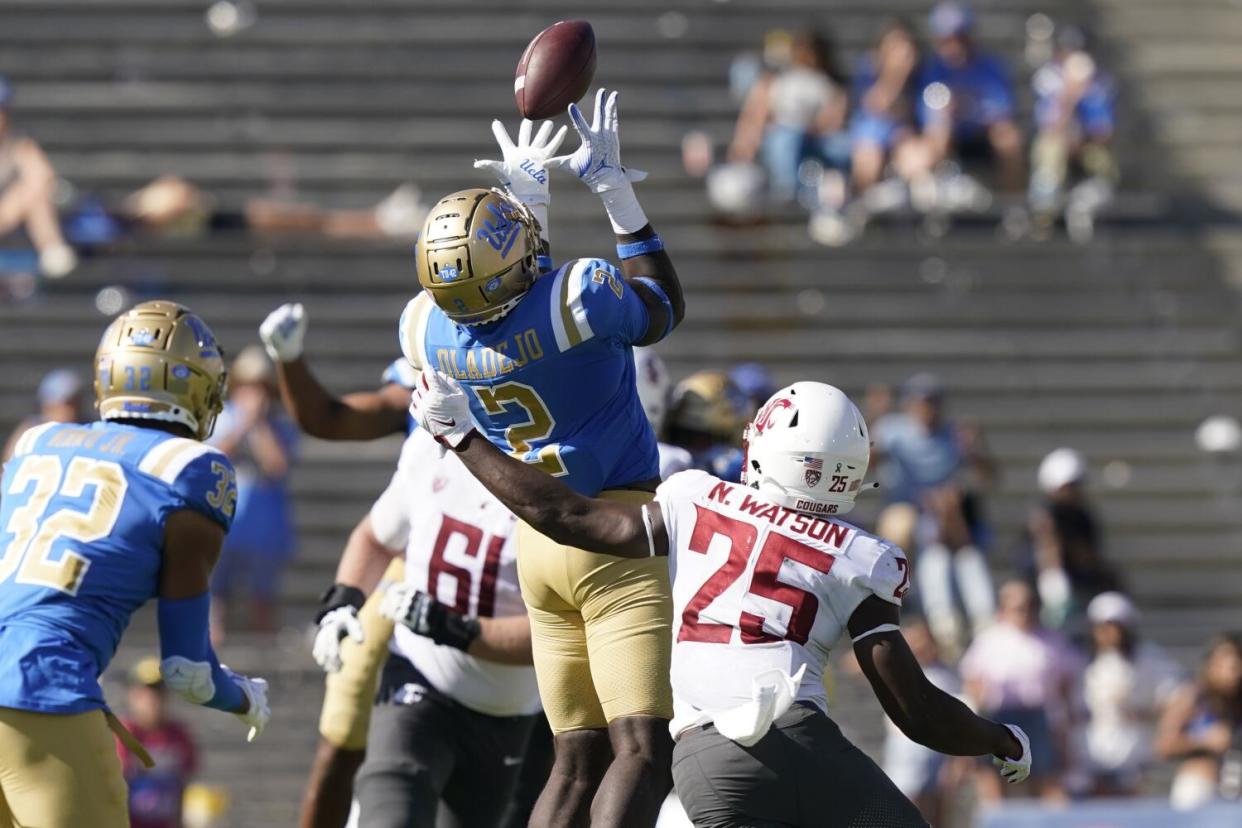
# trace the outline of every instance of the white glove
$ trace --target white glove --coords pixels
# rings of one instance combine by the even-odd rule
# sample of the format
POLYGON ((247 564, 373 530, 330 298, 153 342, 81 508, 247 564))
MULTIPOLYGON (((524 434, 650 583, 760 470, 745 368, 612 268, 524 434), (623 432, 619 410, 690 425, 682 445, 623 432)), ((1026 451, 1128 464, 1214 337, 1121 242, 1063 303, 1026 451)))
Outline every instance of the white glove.
POLYGON ((271 717, 271 710, 267 700, 268 682, 261 678, 245 676, 232 671, 222 665, 222 669, 242 690, 248 701, 248 712, 235 714, 249 729, 247 741, 252 742, 262 733, 271 717))
POLYGON ((379 611, 382 616, 392 621, 405 624, 418 597, 422 593, 409 584, 404 582, 390 584, 384 593, 380 606, 379 611))
POLYGON ((544 121, 532 140, 533 122, 524 118, 519 129, 518 142, 514 144, 501 121, 493 120, 492 129, 502 155, 502 160, 474 160, 474 168, 490 170, 505 188, 520 202, 530 207, 547 205, 550 200, 548 177, 545 164, 559 148, 567 132, 567 127, 563 126, 552 136, 553 121, 544 121))
POLYGON ((297 360, 303 353, 303 340, 309 323, 302 303, 292 304, 286 303, 271 312, 260 326, 259 333, 268 354, 273 360, 280 362, 291 362, 297 360))
POLYGON ((1005 725, 1022 747, 1021 755, 1016 758, 1005 758, 993 757, 993 764, 1000 768, 1000 776, 1011 784, 1020 783, 1029 777, 1031 770, 1031 752, 1029 739, 1022 729, 1012 724, 1005 725))
POLYGON ((325 672, 332 673, 338 672, 342 668, 341 651, 341 642, 347 636, 360 644, 365 640, 363 628, 357 617, 357 610, 352 606, 341 606, 325 614, 320 620, 312 648, 312 654, 315 661, 325 672))
POLYGON ((593 121, 589 126, 577 104, 570 104, 568 108, 569 117, 581 139, 580 147, 573 154, 549 158, 544 165, 550 169, 566 169, 578 176, 591 191, 601 196, 615 231, 619 233, 632 233, 648 223, 630 185, 646 178, 648 173, 635 169, 627 169, 621 164, 617 112, 616 108, 618 93, 599 89, 596 96, 593 121))
POLYGON ((416 382, 409 411, 411 415, 419 425, 440 442, 454 448, 470 433, 476 429, 470 411, 466 391, 457 381, 446 375, 425 367, 416 382))

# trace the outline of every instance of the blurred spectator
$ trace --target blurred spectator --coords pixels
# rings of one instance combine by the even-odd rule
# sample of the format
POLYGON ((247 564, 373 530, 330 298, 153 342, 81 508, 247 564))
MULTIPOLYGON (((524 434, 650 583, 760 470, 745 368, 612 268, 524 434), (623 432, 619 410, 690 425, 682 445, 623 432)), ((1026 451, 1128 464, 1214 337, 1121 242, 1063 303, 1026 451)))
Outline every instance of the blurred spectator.
POLYGON ((1152 759, 1155 724, 1165 705, 1182 684, 1183 676, 1177 664, 1157 645, 1143 638, 1138 631, 1138 612, 1130 599, 1118 592, 1105 592, 1096 596, 1087 607, 1087 616, 1091 624, 1091 659, 1082 678, 1083 701, 1087 716, 1082 745, 1087 777, 1087 794, 1094 796, 1135 796, 1141 792, 1145 772, 1152 759))
POLYGON ((1085 489, 1087 466, 1082 454, 1070 448, 1057 448, 1042 459, 1037 473, 1038 485, 1044 497, 1027 518, 1028 571, 1041 599, 1041 617, 1045 624, 1077 639, 1085 635, 1085 608, 1097 594, 1119 588, 1119 577, 1104 555, 1102 533, 1085 489))
POLYGON ((213 609, 213 639, 222 640, 225 627, 225 607, 239 581, 245 583, 250 594, 252 628, 268 632, 276 628, 276 607, 280 575, 297 547, 287 480, 297 448, 299 430, 280 407, 273 367, 261 346, 248 346, 237 356, 230 371, 229 398, 219 418, 211 443, 229 456, 237 470, 238 500, 233 524, 212 577, 213 609))
POLYGON ((60 278, 69 274, 77 265, 76 255, 63 239, 54 200, 58 177, 40 146, 31 138, 16 132, 12 126, 10 109, 13 98, 12 86, 7 79, 0 77, 0 235, 7 234, 20 227, 24 228, 39 257, 39 270, 50 278, 60 278))
MULTIPOLYGON (((947 764, 952 758, 911 741, 887 718, 882 767, 900 791, 913 801, 928 822, 933 825, 944 825, 947 788, 944 778, 947 764)), ((903 635, 928 679, 933 685, 949 694, 957 695, 961 693, 961 681, 956 671, 941 661, 935 639, 924 621, 915 620, 903 625, 903 635)))
MULTIPOLYGON (((981 715, 1021 727, 1031 740, 1032 772, 1029 783, 1021 788, 1048 799, 1063 799, 1062 774, 1066 767, 1068 725, 1072 710, 1070 702, 1072 684, 1081 664, 1065 639, 1039 625, 1036 594, 1024 581, 1010 580, 1000 587, 996 623, 979 633, 959 664, 966 694, 977 704, 981 715)), ((1002 783, 990 765, 977 776, 979 798, 992 803, 1002 798, 1002 783)))
POLYGON ((129 791, 130 828, 181 828, 184 793, 198 766, 196 744, 187 727, 167 715, 167 697, 157 658, 147 657, 138 662, 131 672, 127 698, 127 715, 123 720, 126 727, 148 751, 156 765, 148 769, 118 741, 118 750, 129 791))
POLYGON ((919 48, 909 24, 901 20, 890 20, 885 23, 874 47, 860 58, 853 77, 852 92, 855 108, 850 123, 852 174, 855 191, 862 192, 878 182, 889 159, 900 152, 899 148, 915 136, 914 122, 916 90, 915 71, 919 63, 919 48))
POLYGON ((961 159, 990 158, 996 163, 1001 185, 1008 190, 1019 190, 1023 183, 1023 137, 1016 120, 1015 101, 1007 70, 999 57, 982 51, 973 38, 974 15, 967 6, 953 2, 943 2, 934 7, 929 17, 933 51, 922 67, 919 78, 920 98, 919 118, 924 133, 921 157, 910 155, 908 173, 929 172, 952 154, 961 159))
POLYGON ((759 362, 740 363, 729 371, 729 377, 741 393, 746 398, 747 419, 751 419, 761 406, 779 389, 770 370, 759 362))
POLYGON ((115 209, 107 209, 92 201, 80 204, 78 214, 69 222, 70 230, 81 235, 81 243, 106 243, 127 232, 141 232, 173 236, 196 236, 215 231, 248 230, 257 234, 302 234, 344 239, 379 239, 389 237, 412 237, 419 231, 428 207, 422 203, 420 189, 409 183, 400 185, 374 207, 355 209, 332 209, 310 203, 276 198, 250 198, 240 210, 221 207, 215 197, 191 182, 176 175, 167 174, 159 177, 126 196, 115 209))
POLYGON ((86 387, 80 375, 72 369, 60 368, 47 373, 40 382, 36 395, 38 406, 37 413, 22 420, 11 434, 0 457, 0 464, 7 461, 11 456, 18 438, 29 428, 44 422, 75 423, 85 422, 88 418, 86 414, 86 387))
POLYGON ((717 371, 700 371, 684 379, 674 387, 666 429, 666 442, 690 452, 695 468, 703 469, 723 479, 737 481, 740 477, 743 455, 737 442, 748 415, 747 398, 725 372, 717 371))
POLYGON ((728 158, 734 162, 751 162, 761 155, 768 174, 771 193, 778 201, 791 201, 798 195, 800 167, 804 161, 813 160, 838 170, 848 166, 849 142, 844 129, 848 99, 836 69, 831 45, 826 37, 815 31, 804 31, 794 38, 788 65, 760 77, 750 89, 740 112, 728 158))
POLYGON ((913 530, 914 565, 917 584, 931 629, 946 652, 959 652, 965 636, 953 596, 957 592, 975 631, 990 624, 994 610, 993 583, 981 550, 987 531, 980 504, 980 492, 994 477, 994 467, 978 429, 957 426, 943 415, 943 388, 937 379, 927 373, 911 377, 902 387, 902 411, 881 417, 873 428, 874 454, 880 462, 881 492, 888 504, 909 504, 897 511, 918 510, 917 526, 913 530))
POLYGON ((1046 227, 1062 205, 1063 193, 1072 166, 1087 179, 1073 189, 1067 206, 1067 222, 1072 226, 1081 212, 1093 213, 1110 199, 1118 174, 1111 147, 1115 126, 1114 87, 1111 79, 1099 69, 1095 57, 1090 53, 1085 32, 1078 27, 1066 25, 1057 29, 1053 58, 1035 71, 1032 82, 1035 99, 1034 114, 1037 130, 1031 149, 1030 201, 1037 219, 1046 227))
POLYGON ((1209 647, 1196 683, 1177 692, 1162 715, 1157 731, 1156 750, 1161 758, 1180 761, 1172 786, 1170 797, 1172 806, 1183 809, 1193 808, 1218 797, 1222 766, 1227 755, 1242 749, 1242 635, 1229 634, 1216 637, 1209 647))

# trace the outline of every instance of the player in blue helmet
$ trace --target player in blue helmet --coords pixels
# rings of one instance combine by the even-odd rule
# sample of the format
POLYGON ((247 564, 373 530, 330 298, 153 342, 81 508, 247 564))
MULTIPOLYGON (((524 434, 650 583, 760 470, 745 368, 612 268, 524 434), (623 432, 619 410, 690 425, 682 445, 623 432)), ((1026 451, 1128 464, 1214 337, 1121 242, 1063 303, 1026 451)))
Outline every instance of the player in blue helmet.
POLYGON ((231 523, 237 495, 234 472, 226 456, 201 442, 211 434, 227 380, 222 356, 210 329, 186 308, 168 301, 143 302, 115 320, 104 334, 95 361, 95 387, 101 422, 85 425, 50 422, 33 427, 20 438, 4 471, 0 509, 0 823, 45 828, 126 828, 129 824, 125 784, 110 729, 148 763, 150 758, 108 711, 99 682, 134 612, 152 597, 159 597, 160 669, 166 686, 189 701, 238 715, 256 737, 269 719, 265 681, 239 675, 219 665, 208 638, 209 577, 231 523))
MULTIPOLYGON (((574 104, 568 110, 582 143, 573 154, 555 157, 550 123, 535 134, 526 121, 515 145, 499 123, 493 124, 504 160, 475 163, 498 174, 506 191, 475 189, 451 194, 433 207, 414 251, 422 291, 407 307, 399 326, 403 352, 415 367, 432 366, 459 379, 471 392, 472 414, 492 442, 584 493, 628 500, 650 500, 659 475, 657 444, 636 390, 632 347, 661 341, 683 317, 683 300, 676 272, 636 198, 631 183, 646 176, 621 164, 615 94, 599 91, 591 125, 574 104), (598 258, 574 260, 541 275, 541 257, 547 255, 548 168, 569 170, 601 197, 617 237, 620 268, 598 258)), ((519 577, 530 617, 535 665, 544 707, 556 739, 556 765, 530 821, 539 825, 582 824, 589 816, 596 825, 639 824, 653 819, 669 786, 667 721, 673 713, 668 679, 671 608, 667 570, 650 562, 601 559, 551 541, 524 526, 519 537, 519 577)))

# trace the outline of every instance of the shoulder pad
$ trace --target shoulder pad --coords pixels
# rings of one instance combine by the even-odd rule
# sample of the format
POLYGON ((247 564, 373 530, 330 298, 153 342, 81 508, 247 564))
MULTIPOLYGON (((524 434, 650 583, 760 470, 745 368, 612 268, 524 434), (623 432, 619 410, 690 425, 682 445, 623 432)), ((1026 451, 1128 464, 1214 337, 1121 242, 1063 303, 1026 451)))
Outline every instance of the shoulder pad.
POLYGON ((16 458, 32 452, 40 438, 49 431, 62 424, 54 421, 51 421, 35 425, 25 430, 15 443, 12 457, 16 458))
POLYGON ((423 358, 427 324, 434 307, 434 303, 426 292, 421 292, 406 304, 399 322, 399 339, 403 355, 417 371, 423 368, 423 358))
POLYGON ((855 534, 847 555, 854 560, 865 574, 862 584, 867 590, 881 599, 900 606, 910 587, 910 564, 903 551, 894 544, 860 531, 855 534))
POLYGON ((231 525, 237 498, 236 476, 233 466, 227 456, 215 448, 195 440, 173 437, 158 443, 149 449, 138 465, 140 471, 158 479, 169 486, 187 506, 203 513, 222 525, 227 530, 231 525))
POLYGON ((578 259, 568 262, 549 278, 554 279, 549 295, 551 321, 559 350, 563 352, 592 338, 598 333, 607 336, 611 330, 597 331, 592 325, 592 319, 609 327, 608 313, 603 302, 615 302, 620 305, 628 288, 616 267, 602 259, 578 259))

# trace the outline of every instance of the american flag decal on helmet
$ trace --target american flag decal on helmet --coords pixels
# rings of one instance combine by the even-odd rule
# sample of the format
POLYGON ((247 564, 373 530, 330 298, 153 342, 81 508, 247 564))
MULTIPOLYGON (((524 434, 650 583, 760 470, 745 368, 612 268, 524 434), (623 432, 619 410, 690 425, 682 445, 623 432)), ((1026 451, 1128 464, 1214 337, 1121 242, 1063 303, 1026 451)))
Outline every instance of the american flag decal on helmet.
POLYGON ((809 456, 803 457, 804 473, 804 478, 807 486, 812 488, 816 486, 822 478, 823 464, 823 459, 809 456))

